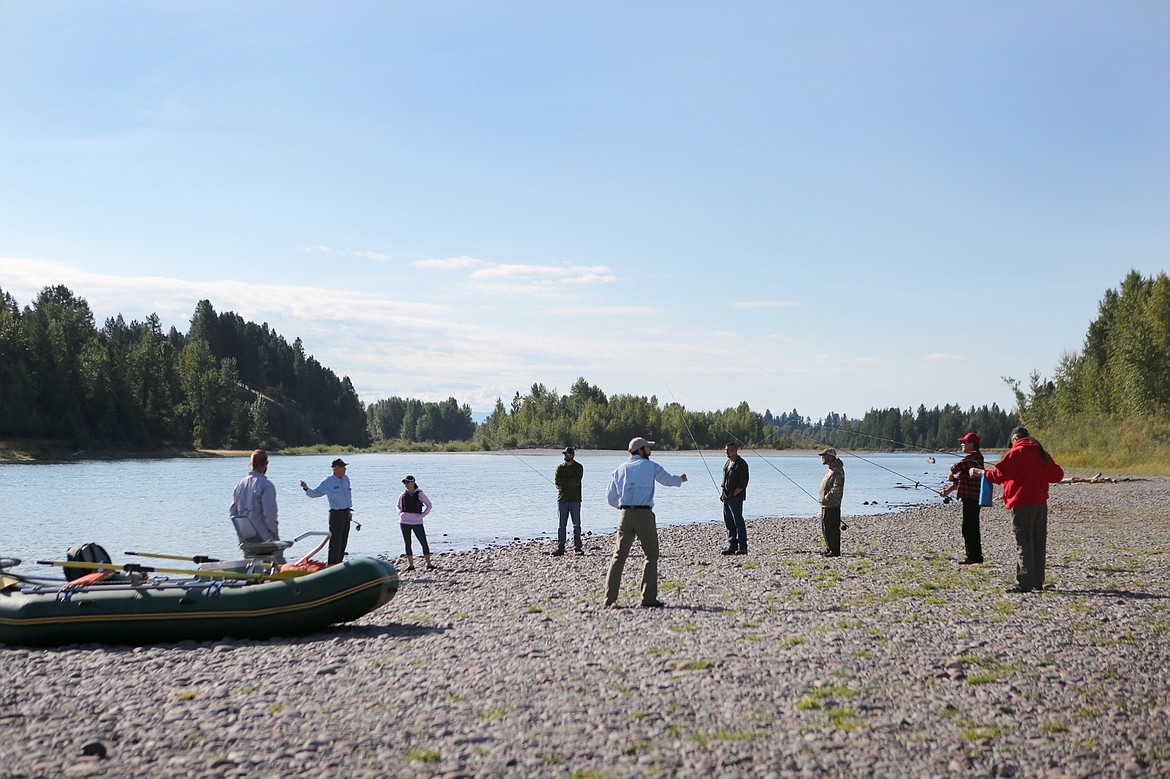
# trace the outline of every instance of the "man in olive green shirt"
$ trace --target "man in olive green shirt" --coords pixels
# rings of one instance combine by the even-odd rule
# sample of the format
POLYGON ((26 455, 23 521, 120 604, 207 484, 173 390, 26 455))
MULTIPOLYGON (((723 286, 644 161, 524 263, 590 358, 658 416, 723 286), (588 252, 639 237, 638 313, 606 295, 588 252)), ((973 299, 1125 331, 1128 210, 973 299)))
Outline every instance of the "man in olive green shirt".
POLYGON ((583 555, 580 514, 582 495, 583 466, 575 460, 575 448, 567 447, 563 452, 564 462, 558 465, 555 471, 554 481, 558 494, 558 513, 559 517, 558 546, 553 556, 562 556, 565 551, 567 531, 567 520, 571 515, 574 529, 574 545, 576 554, 583 555))

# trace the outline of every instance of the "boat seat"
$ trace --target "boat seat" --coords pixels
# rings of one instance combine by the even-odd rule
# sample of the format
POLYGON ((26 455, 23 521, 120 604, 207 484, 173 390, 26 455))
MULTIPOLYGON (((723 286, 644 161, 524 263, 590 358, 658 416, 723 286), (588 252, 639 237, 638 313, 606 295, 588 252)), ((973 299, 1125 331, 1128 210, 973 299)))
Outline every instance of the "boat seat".
POLYGON ((284 541, 277 539, 264 539, 247 517, 241 516, 233 516, 231 520, 236 530, 239 541, 239 547, 246 557, 274 557, 283 558, 282 552, 293 545, 294 541, 284 541))

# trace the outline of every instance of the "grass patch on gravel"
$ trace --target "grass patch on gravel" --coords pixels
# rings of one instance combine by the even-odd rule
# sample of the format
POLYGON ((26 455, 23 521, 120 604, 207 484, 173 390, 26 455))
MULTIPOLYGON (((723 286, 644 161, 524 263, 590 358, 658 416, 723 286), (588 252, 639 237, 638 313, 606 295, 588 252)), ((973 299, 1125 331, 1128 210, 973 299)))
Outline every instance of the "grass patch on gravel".
POLYGON ((477 718, 482 721, 489 722, 498 721, 504 719, 513 707, 509 705, 498 705, 480 710, 477 714, 477 718))
POLYGON ((821 711, 827 722, 835 728, 844 731, 850 731, 864 724, 858 718, 856 710, 840 703, 839 699, 856 697, 858 693, 840 684, 837 684, 813 689, 796 702, 795 708, 800 711, 821 711))
POLYGON ((967 741, 974 741, 989 740, 997 738, 1005 734, 1008 730, 1005 726, 993 723, 989 724, 983 724, 973 721, 966 721, 960 724, 962 738, 967 741))
POLYGON ((760 737, 760 733, 753 731, 745 731, 737 729, 732 731, 720 729, 715 731, 698 731, 691 735, 691 740, 700 744, 708 744, 714 742, 745 742, 752 741, 760 737))
POLYGON ((886 593, 884 597, 880 598, 881 602, 888 602, 899 599, 917 597, 925 597, 931 594, 931 590, 923 585, 903 585, 895 584, 887 587, 886 593))
POLYGON ((855 710, 849 707, 841 706, 836 706, 827 710, 825 713, 829 723, 839 730, 850 731, 863 724, 858 718, 855 710))
POLYGON ((428 749, 416 748, 409 751, 407 756, 408 760, 432 763, 441 761, 441 753, 436 749, 428 749))
POLYGON ((1004 663, 991 656, 964 655, 958 659, 966 665, 974 666, 980 670, 966 676, 965 684, 974 685, 992 683, 1000 681, 1008 675, 1019 671, 1023 667, 1020 663, 1010 664, 1004 663))

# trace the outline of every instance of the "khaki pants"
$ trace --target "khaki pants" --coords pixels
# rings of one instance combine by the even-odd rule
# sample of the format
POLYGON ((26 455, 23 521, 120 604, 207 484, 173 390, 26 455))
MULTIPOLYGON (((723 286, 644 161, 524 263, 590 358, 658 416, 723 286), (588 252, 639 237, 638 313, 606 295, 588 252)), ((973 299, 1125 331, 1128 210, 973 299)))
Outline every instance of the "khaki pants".
POLYGON ((616 602, 619 593, 624 565, 635 538, 639 541, 645 557, 641 583, 642 603, 646 606, 657 601, 658 593, 658 571, 659 543, 657 534, 655 513, 649 509, 620 509, 616 541, 610 568, 607 576, 606 597, 606 604, 616 602))

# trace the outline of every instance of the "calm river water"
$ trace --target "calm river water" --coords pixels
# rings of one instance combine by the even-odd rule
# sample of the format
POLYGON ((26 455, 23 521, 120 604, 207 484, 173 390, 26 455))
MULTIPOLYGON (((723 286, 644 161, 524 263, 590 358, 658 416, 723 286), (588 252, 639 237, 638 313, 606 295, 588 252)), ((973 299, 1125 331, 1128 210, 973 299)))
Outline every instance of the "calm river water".
MULTIPOLYGON (((63 560, 67 548, 93 540, 105 546, 116 563, 130 562, 124 551, 239 558, 236 539, 227 515, 233 486, 248 470, 247 458, 230 458, 100 461, 51 464, 0 464, 0 487, 3 497, 0 555, 23 558, 25 573, 37 559, 63 560)), ((553 473, 562 456, 554 452, 493 453, 364 454, 346 455, 360 532, 350 532, 349 553, 400 555, 403 546, 394 508, 404 475, 413 474, 436 507, 425 523, 433 552, 459 551, 534 539, 555 540, 557 525, 553 473)), ((875 454, 860 458, 845 454, 846 486, 843 514, 858 515, 886 512, 907 504, 941 500, 929 490, 941 487, 953 458, 940 454, 932 464, 925 454, 875 454)), ((815 495, 825 469, 813 454, 746 453, 751 475, 745 516, 811 518, 819 513, 815 495)), ((654 458, 672 473, 687 473, 689 481, 680 488, 657 487, 656 512, 660 526, 706 522, 723 528, 717 487, 725 457, 720 452, 655 454, 654 458)), ((329 473, 333 455, 273 456, 267 474, 277 487, 281 538, 327 529, 327 499, 307 499, 298 486, 301 478, 314 487, 329 473)), ((584 468, 583 530, 597 534, 613 533, 618 513, 605 502, 610 472, 628 457, 618 452, 581 452, 578 457, 584 468)), ((290 560, 311 550, 313 538, 292 547, 290 560)))

